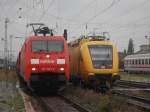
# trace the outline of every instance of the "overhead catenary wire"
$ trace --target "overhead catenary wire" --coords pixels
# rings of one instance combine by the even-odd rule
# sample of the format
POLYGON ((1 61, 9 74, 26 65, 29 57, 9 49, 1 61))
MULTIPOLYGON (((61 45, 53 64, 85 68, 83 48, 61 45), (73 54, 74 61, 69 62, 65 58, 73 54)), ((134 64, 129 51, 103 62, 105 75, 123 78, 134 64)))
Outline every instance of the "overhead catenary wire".
MULTIPOLYGON (((16 18, 15 16, 17 16, 18 19, 18 10, 17 13, 13 15, 13 16, 10 20, 9 25, 10 25, 16 22, 16 19, 11 19, 15 17, 16 18)), ((7 10, 12 9, 14 8, 12 7, 19 6, 19 4, 18 0, 14 0, 16 1, 12 4, 15 4, 8 8, 10 9, 7 10)), ((25 13, 22 12, 24 11, 20 12, 23 13, 21 14, 25 16, 25 14, 27 18, 27 14, 25 13)), ((32 8, 27 7, 29 8, 26 7, 26 9, 30 10, 32 8)), ((15 26, 14 29, 15 30, 16 30, 15 26)), ((25 2, 27 3, 28 0, 25 2)), ((31 2, 31 1, 30 0, 30 2, 31 2)), ((1 32, 2 32, 2 31, 1 30, 1 32)))
MULTIPOLYGON (((16 0, 12 3, 15 4, 10 6, 12 7, 9 7, 7 11, 10 11, 8 10, 15 8, 13 7, 17 6, 19 0, 16 0)), ((15 20, 16 19, 12 19, 14 17, 19 13, 15 13, 17 14, 13 15, 13 17, 12 16, 10 21, 9 24, 14 22, 15 20)), ((4 19, 7 17, 6 13, 7 14, 5 10, 0 10, 3 11, 4 15, 5 13, 3 20, 4 19)), ((7 5, 8 1, 9 0, 5 0, 7 1, 3 4, 3 6, 7 5)), ((2 24, 3 21, 1 21, 0 24, 2 24)), ((2 26, 3 25, 0 25, 1 28, 2 26)), ((1 29, 0 34, 2 31, 1 29)), ((2 18, 1 17, 1 19, 2 19, 2 18)))
MULTIPOLYGON (((1 4, 1 12, 0 13, 2 14, 4 10, 5 5, 6 6, 6 4, 8 3, 8 0, 6 0, 3 5, 1 4)), ((5 13, 4 13, 5 14, 5 13)), ((6 16, 6 15, 5 16, 6 16)))
POLYGON ((110 3, 111 4, 99 12, 95 14, 95 15, 91 17, 85 22, 76 27, 75 29, 77 29, 82 26, 84 25, 88 25, 88 23, 94 19, 98 16, 99 16, 110 9, 121 0, 116 0, 118 1, 114 0, 110 3))
MULTIPOLYGON (((148 5, 146 4, 150 2, 150 0, 145 0, 145 1, 141 3, 136 6, 131 8, 132 9, 129 9, 126 11, 122 13, 121 14, 120 16, 122 17, 130 13, 131 12, 132 12, 137 9, 139 9, 139 7, 143 7, 144 5, 148 5)), ((112 17, 110 18, 106 21, 104 22, 106 23, 102 22, 104 23, 92 23, 94 24, 107 24, 110 20, 111 18, 112 20, 112 17)), ((89 22, 88 22, 88 24, 93 24, 89 22)), ((110 6, 114 4, 112 1, 112 4, 110 6)), ((100 16, 100 14, 96 15, 99 16, 100 16)), ((119 2, 121 0, 117 1, 119 2)), ((116 18, 115 20, 117 20, 116 18)), ((93 16, 93 18, 94 18, 94 17, 93 16)), ((112 22, 112 21, 111 20, 111 22, 112 22)))
MULTIPOLYGON (((118 16, 120 16, 120 18, 122 18, 128 14, 138 9, 140 9, 140 7, 142 7, 148 4, 149 2, 150 4, 150 0, 143 0, 145 1, 138 4, 138 5, 127 10, 121 13, 122 14, 118 16)), ((110 22, 110 19, 111 19, 113 18, 112 17, 109 18, 109 19, 102 23, 105 24, 110 22)), ((119 19, 114 19, 117 21, 119 19)), ((112 20, 111 21, 112 22, 112 20)))
POLYGON ((39 21, 41 21, 44 17, 50 8, 53 4, 55 0, 51 0, 49 3, 48 7, 46 9, 41 15, 38 20, 39 21))
POLYGON ((89 21, 85 22, 85 23, 89 23, 88 22, 93 20, 94 19, 98 16, 104 13, 110 9, 121 0, 116 0, 118 1, 114 0, 113 0, 111 4, 107 7, 102 10, 94 15, 94 16, 87 20, 89 21))
MULTIPOLYGON (((46 10, 47 8, 45 10, 44 12, 46 12, 42 18, 43 19, 45 16, 48 13, 50 16, 53 16, 54 18, 56 18, 56 19, 66 19, 67 22, 68 22, 69 25, 71 26, 75 24, 69 24, 74 21, 73 20, 68 21, 67 18, 62 18, 62 17, 59 17, 52 14, 49 14, 50 13, 50 11, 48 11, 46 12, 46 10)), ((86 22, 84 24, 81 24, 82 25, 90 24, 90 21, 89 22, 86 22)), ((40 2, 41 0, 38 0, 39 3, 42 3, 40 2)), ((131 9, 137 9, 137 8, 131 8, 131 9)), ((100 15, 97 15, 97 17, 100 16, 101 14, 100 15)), ((113 0, 117 2, 116 0, 113 0)), ((98 14, 98 12, 96 14, 98 14)), ((37 3, 37 0, 36 0, 37 3)), ((86 6, 85 7, 86 8, 86 6)), ((83 8, 84 9, 84 7, 83 8)), ((43 15, 43 13, 42 14, 43 15)), ((96 18, 96 17, 94 19, 96 18)), ((50 1, 49 1, 50 2, 50 1)), ((36 4, 35 4, 36 5, 36 4)), ((39 5, 39 4, 38 4, 39 5)), ((90 5, 90 4, 89 4, 90 5)), ((141 5, 142 6, 142 5, 141 5)), ((30 10, 30 9, 29 10, 30 10)), ((48 9, 49 10, 49 9, 48 9)), ((101 12, 101 11, 100 11, 101 12)), ((127 11, 128 12, 128 11, 127 11)), ((105 12, 104 12, 105 13, 105 12)), ((95 15, 96 16, 96 15, 95 15)), ((92 18, 92 17, 91 17, 92 18)), ((116 19, 117 20, 117 19, 116 19)), ((92 21, 92 20, 91 20, 92 21)))
POLYGON ((96 0, 93 0, 91 1, 87 4, 76 14, 75 15, 74 17, 80 17, 81 14, 87 10, 87 8, 88 8, 92 5, 93 5, 94 2, 96 2, 96 0))
MULTIPOLYGON (((138 21, 142 21, 149 18, 150 16, 147 16, 136 20, 136 21, 134 21, 133 25, 134 24, 136 23, 134 22, 138 21)), ((78 27, 74 29, 76 29, 83 25, 89 24, 93 24, 89 22, 86 22, 82 24, 78 27)), ((142 5, 141 6, 143 6, 145 4, 149 2, 150 2, 150 1, 145 1, 141 3, 144 4, 142 5)), ((107 27, 107 24, 110 24, 108 23, 92 23, 95 24, 106 24, 107 27)), ((138 27, 145 25, 145 26, 149 26, 150 25, 143 24, 142 25, 138 25, 138 27)), ((137 9, 137 6, 133 8, 132 9, 137 9)), ((88 20, 88 21, 92 21, 92 18, 88 20)), ((110 6, 114 4, 113 2, 110 6)), ((121 26, 124 27, 128 27, 126 26, 121 26)), ((126 12, 125 16, 127 14, 126 12)), ((96 15, 93 17, 94 18, 96 15)), ((139 7, 140 5, 138 5, 139 7)), ((129 11, 128 13, 130 13, 129 11)), ((98 14, 97 16, 99 16, 98 14)), ((131 22, 130 24, 132 24, 131 22)), ((108 7, 108 9, 109 9, 109 8, 108 7)), ((133 11, 134 10, 132 10, 132 11, 133 11)), ((109 18, 109 20, 110 20, 110 19, 109 18)), ((112 27, 112 26, 111 25, 111 27, 112 27)), ((129 25, 129 27, 130 27, 130 26, 129 25)))
POLYGON ((51 6, 54 4, 55 0, 51 0, 53 1, 49 2, 49 4, 47 8, 45 10, 41 15, 38 20, 39 21, 40 21, 44 18, 47 13, 48 13, 49 16, 54 18, 56 20, 61 20, 69 22, 78 23, 80 22, 74 19, 66 18, 61 17, 57 14, 58 15, 55 15, 51 13, 50 14, 50 10, 49 12, 51 6))

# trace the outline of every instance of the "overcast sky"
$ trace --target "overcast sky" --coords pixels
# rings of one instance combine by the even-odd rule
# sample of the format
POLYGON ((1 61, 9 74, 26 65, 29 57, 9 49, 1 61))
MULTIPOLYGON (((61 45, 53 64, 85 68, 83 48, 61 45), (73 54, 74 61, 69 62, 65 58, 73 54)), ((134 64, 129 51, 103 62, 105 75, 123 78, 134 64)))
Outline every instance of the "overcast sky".
MULTIPOLYGON (((24 37, 22 38, 13 38, 12 42, 13 46, 14 54, 16 56, 25 38, 29 33, 32 29, 26 28, 26 24, 33 22, 42 22, 51 28, 54 28, 57 32, 58 35, 62 35, 64 28, 68 29, 69 36, 69 40, 72 40, 78 37, 82 34, 86 34, 86 33, 95 31, 98 32, 109 32, 111 39, 117 46, 120 51, 127 49, 129 38, 133 38, 134 42, 135 50, 139 50, 139 45, 144 44, 148 44, 148 40, 144 39, 145 34, 150 36, 150 0, 0 0, 0 34, 1 34, 0 38, 4 38, 4 24, 5 18, 9 18, 8 29, 8 37, 13 34, 13 37, 24 37), (86 23, 87 25, 87 32, 86 29, 86 23)), ((4 41, 0 41, 0 55, 2 58, 3 54, 2 51, 4 51, 4 41)))

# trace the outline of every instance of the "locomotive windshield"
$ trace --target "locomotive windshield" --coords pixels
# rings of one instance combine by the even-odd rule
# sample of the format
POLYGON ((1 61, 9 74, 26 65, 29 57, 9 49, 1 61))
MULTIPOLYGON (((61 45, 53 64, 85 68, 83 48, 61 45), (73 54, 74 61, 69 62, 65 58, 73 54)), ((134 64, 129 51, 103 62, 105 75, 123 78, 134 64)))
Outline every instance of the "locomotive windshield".
POLYGON ((64 41, 58 40, 35 40, 33 41, 32 42, 32 52, 63 52, 64 50, 64 41))
POLYGON ((88 46, 89 48, 89 49, 91 56, 92 61, 94 68, 102 68, 103 69, 108 68, 112 68, 112 56, 113 58, 112 53, 112 46, 108 45, 110 46, 106 45, 108 46, 104 45, 92 45, 88 46))

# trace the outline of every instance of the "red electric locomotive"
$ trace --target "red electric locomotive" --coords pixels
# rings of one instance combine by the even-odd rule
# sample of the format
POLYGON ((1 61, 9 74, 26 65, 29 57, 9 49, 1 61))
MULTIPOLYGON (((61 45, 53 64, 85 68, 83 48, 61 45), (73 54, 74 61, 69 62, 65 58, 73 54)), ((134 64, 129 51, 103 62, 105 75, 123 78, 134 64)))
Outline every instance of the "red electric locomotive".
POLYGON ((64 37, 68 37, 66 35, 66 30, 64 30, 64 36, 53 36, 52 30, 50 30, 46 27, 45 27, 34 30, 35 36, 31 36, 26 39, 20 52, 17 61, 17 72, 20 80, 26 84, 30 87, 34 89, 34 90, 38 89, 42 90, 46 88, 47 89, 54 91, 56 91, 65 86, 66 82, 70 79, 69 62, 68 46, 64 37), (40 35, 40 33, 44 35, 45 36, 38 36, 38 32, 40 35), (46 36, 47 33, 50 33, 50 36, 46 36))

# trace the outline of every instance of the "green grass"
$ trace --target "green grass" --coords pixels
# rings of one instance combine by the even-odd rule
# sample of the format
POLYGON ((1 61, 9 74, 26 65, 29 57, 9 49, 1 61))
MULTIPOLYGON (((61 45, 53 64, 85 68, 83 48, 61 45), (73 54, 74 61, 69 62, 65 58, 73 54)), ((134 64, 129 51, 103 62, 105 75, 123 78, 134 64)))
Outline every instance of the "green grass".
POLYGON ((14 95, 11 99, 8 100, 8 104, 12 110, 14 112, 25 112, 24 107, 24 105, 22 97, 21 98, 20 94, 17 93, 15 94, 14 95))
POLYGON ((15 82, 17 81, 17 76, 15 71, 6 71, 1 69, 0 72, 0 81, 4 81, 15 82))
POLYGON ((0 111, 1 109, 6 111, 7 112, 7 111, 10 112, 25 112, 24 107, 24 105, 22 97, 20 96, 21 95, 16 92, 10 92, 10 93, 7 91, 6 91, 2 94, 1 95, 2 100, 0 102, 0 111))
POLYGON ((113 95, 110 93, 106 94, 108 95, 103 95, 96 93, 91 90, 88 90, 82 89, 78 87, 69 87, 66 93, 70 95, 75 96, 77 97, 81 104, 85 104, 86 108, 90 109, 91 110, 93 111, 91 112, 142 112, 138 110, 132 106, 131 106, 127 104, 126 105, 126 100, 125 98, 121 98, 113 95))
POLYGON ((142 77, 146 78, 150 78, 150 75, 143 75, 142 77))
POLYGON ((6 111, 7 112, 7 111, 10 112, 25 112, 24 107, 24 105, 23 100, 16 87, 17 79, 17 77, 15 71, 8 71, 0 70, 0 99, 3 99, 1 100, 0 101, 0 109, 2 108, 3 110, 3 107, 6 111))
POLYGON ((126 72, 121 72, 119 73, 120 75, 122 80, 130 80, 142 82, 150 82, 150 74, 132 74, 134 73, 130 74, 126 72))

